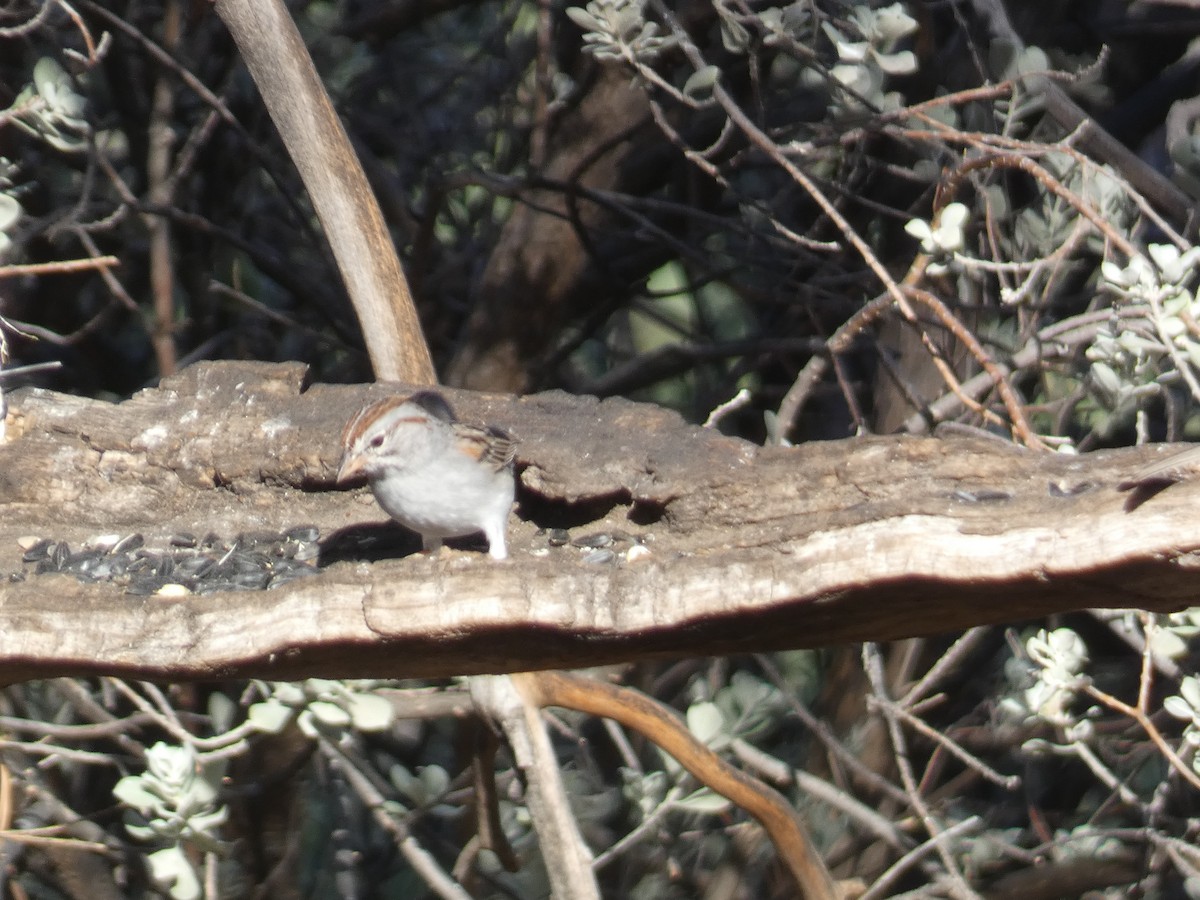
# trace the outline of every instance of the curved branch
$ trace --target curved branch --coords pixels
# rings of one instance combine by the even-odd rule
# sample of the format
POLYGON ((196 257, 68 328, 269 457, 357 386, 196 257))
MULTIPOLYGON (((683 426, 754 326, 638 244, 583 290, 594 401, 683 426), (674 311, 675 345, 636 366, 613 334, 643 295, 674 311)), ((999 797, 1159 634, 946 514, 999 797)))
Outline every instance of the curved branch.
POLYGON ((792 873, 803 897, 813 900, 835 900, 840 894, 832 878, 812 844, 802 820, 788 800, 773 789, 729 764, 695 738, 676 711, 640 692, 565 672, 538 672, 512 676, 522 691, 541 706, 560 706, 612 719, 643 734, 673 757, 691 774, 714 791, 740 806, 757 819, 771 837, 782 861, 792 873))

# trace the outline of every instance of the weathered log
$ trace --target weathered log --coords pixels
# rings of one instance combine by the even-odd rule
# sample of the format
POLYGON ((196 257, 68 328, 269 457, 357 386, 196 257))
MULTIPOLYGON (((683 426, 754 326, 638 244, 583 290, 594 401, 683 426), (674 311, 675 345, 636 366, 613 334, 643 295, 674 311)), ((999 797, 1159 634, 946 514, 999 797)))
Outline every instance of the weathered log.
POLYGON ((1195 602, 1199 484, 1180 484, 1128 512, 1115 485, 1170 447, 1098 453, 1083 458, 1027 452, 989 440, 873 438, 767 449, 685 424, 675 414, 647 405, 550 393, 519 398, 447 391, 464 419, 498 424, 518 435, 519 506, 510 528, 510 559, 500 563, 462 545, 438 558, 357 550, 353 537, 376 534, 385 518, 365 488, 343 489, 334 484, 340 428, 362 404, 400 386, 306 386, 300 364, 211 363, 195 366, 118 405, 31 389, 12 396, 8 444, 0 448, 0 572, 26 575, 0 584, 0 679, 104 672, 159 679, 437 676, 589 665, 638 658, 731 653, 929 634, 1089 607, 1181 608, 1195 602), (39 536, 79 544, 101 533, 139 532, 159 547, 174 533, 278 531, 310 522, 322 531, 322 574, 269 590, 172 597, 130 595, 117 585, 33 573, 21 560, 20 537, 39 536), (550 547, 540 527, 566 527, 574 534, 617 533, 614 559, 591 563, 579 547, 550 547), (623 536, 639 541, 650 552, 629 558, 623 536))

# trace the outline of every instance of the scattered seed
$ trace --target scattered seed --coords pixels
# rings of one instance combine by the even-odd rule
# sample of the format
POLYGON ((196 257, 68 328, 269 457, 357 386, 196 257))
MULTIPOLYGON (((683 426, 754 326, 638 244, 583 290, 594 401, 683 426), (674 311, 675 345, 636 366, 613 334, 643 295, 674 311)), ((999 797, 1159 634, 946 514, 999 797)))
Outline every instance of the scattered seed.
POLYGON ((988 490, 970 491, 961 489, 953 492, 952 497, 957 500, 964 502, 972 503, 993 502, 1007 500, 1012 498, 1012 494, 1008 492, 999 490, 988 490))
POLYGON ((1053 497, 1071 497, 1091 490, 1097 485, 1093 482, 1087 481, 1076 483, 1061 481, 1056 482, 1052 481, 1047 484, 1048 493, 1053 497))
POLYGON ((614 542, 612 534, 604 532, 598 532, 576 538, 571 541, 571 545, 581 548, 602 548, 611 546, 614 542))
POLYGON ((184 578, 197 579, 202 578, 216 566, 216 561, 209 557, 199 556, 193 556, 178 561, 176 565, 176 574, 184 578))
POLYGON ((169 582, 161 586, 158 590, 154 592, 156 596, 167 597, 180 597, 189 595, 192 593, 185 585, 175 582, 169 582))
POLYGON ((238 535, 235 542, 241 548, 257 547, 265 545, 272 545, 277 544, 281 539, 280 533, 265 531, 255 531, 253 532, 245 532, 238 535))
POLYGON ((283 533, 284 540, 300 543, 305 543, 317 541, 320 535, 319 529, 315 526, 311 525, 301 525, 289 529, 283 533))
POLYGON ((152 558, 145 556, 138 556, 130 560, 127 567, 127 571, 133 574, 143 573, 152 570, 155 564, 152 558))
POLYGON ((238 575, 244 575, 268 571, 272 568, 272 559, 264 553, 258 552, 247 552, 236 554, 230 558, 229 563, 238 575))
POLYGON ((24 562, 38 562, 49 558, 55 546, 55 542, 49 539, 42 539, 25 549, 22 558, 24 562))
POLYGON ((87 580, 96 581, 107 581, 112 579, 114 575, 114 568, 113 563, 110 559, 101 558, 94 563, 89 569, 76 573, 79 575, 85 575, 87 580))
POLYGON ((113 553, 122 553, 135 551, 144 546, 144 536, 139 533, 134 533, 127 536, 114 545, 111 551, 113 553))
POLYGON ((151 574, 143 574, 132 578, 126 588, 126 593, 137 595, 150 595, 154 594, 167 583, 167 580, 151 574))
POLYGON ((583 562, 589 564, 602 564, 610 562, 616 557, 612 550, 605 548, 600 548, 592 550, 583 556, 583 562))
POLYGON ((97 549, 83 550, 73 554, 66 558, 59 567, 61 571, 83 577, 87 580, 95 580, 94 572, 100 561, 104 556, 104 551, 97 549))
POLYGON ((63 567, 75 567, 86 562, 98 560, 105 555, 105 551, 95 548, 89 548, 85 548, 66 557, 63 561, 63 567))
POLYGON ((306 562, 318 559, 320 555, 320 546, 315 543, 303 543, 297 549, 294 555, 294 559, 302 562, 306 562))
POLYGON ((85 542, 84 547, 102 552, 107 552, 113 549, 121 540, 121 536, 117 534, 104 534, 91 537, 85 542))
POLYGON ((45 539, 34 535, 27 535, 17 538, 17 544, 20 549, 27 551, 40 544, 50 544, 49 539, 45 539))
POLYGON ((197 539, 195 535, 187 532, 181 532, 171 536, 168 541, 171 546, 181 548, 194 548, 197 544, 197 539))
POLYGON ((652 550, 641 544, 635 544, 626 551, 625 557, 628 562, 633 562, 647 558, 652 555, 652 550))
POLYGON ((551 528, 547 533, 547 541, 550 546, 564 546, 570 542, 570 536, 567 529, 557 528, 551 528))

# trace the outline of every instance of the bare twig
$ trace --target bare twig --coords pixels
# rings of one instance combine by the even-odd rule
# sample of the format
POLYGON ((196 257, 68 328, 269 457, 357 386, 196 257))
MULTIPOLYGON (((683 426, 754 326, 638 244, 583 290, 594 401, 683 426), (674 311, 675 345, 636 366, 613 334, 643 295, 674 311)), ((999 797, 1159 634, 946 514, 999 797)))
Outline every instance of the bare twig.
MULTIPOLYGON (((177 350, 175 344, 175 280, 172 239, 169 220, 154 216, 143 216, 149 235, 149 270, 154 316, 151 338, 160 375, 170 375, 177 368, 177 350)), ((148 147, 146 164, 147 198, 151 204, 172 205, 174 182, 169 177, 174 137, 172 122, 174 107, 174 88, 166 75, 160 73, 154 82, 148 128, 148 147)), ((167 0, 164 8, 163 29, 163 47, 169 53, 174 52, 179 41, 182 25, 182 0, 167 0)))
POLYGON ((1195 788, 1200 790, 1200 776, 1178 756, 1146 713, 1134 706, 1130 706, 1117 698, 1089 684, 1084 687, 1085 692, 1107 707, 1132 719, 1144 730, 1174 770, 1195 788))
POLYGON ((56 261, 44 263, 22 264, 13 264, 0 266, 0 278, 16 277, 30 275, 64 274, 97 269, 104 271, 111 267, 119 266, 120 262, 117 257, 105 255, 86 259, 56 261))
MULTIPOLYGON (((914 811, 919 815, 923 825, 933 841, 956 896, 978 900, 978 895, 968 884, 950 847, 937 839, 945 830, 935 818, 922 797, 909 760, 906 741, 897 716, 889 704, 885 702, 878 705, 888 729, 893 748, 893 756, 909 801, 914 811)), ((882 662, 877 647, 869 643, 863 645, 863 665, 876 697, 886 701, 888 695, 882 662)))
POLYGON ((579 831, 569 803, 550 741, 540 717, 540 698, 524 676, 479 676, 470 681, 471 693, 481 714, 498 723, 507 737, 517 765, 526 780, 526 799, 540 842, 554 897, 560 900, 598 900, 600 893, 592 870, 593 858, 579 831))
POLYGON ((470 895, 444 871, 431 854, 420 845, 409 831, 387 811, 384 797, 354 761, 334 742, 323 736, 318 736, 318 745, 323 753, 339 770, 370 812, 377 824, 392 837, 400 853, 431 890, 444 900, 471 900, 470 895))
POLYGON ((969 832, 977 830, 984 824, 979 816, 972 816, 945 829, 919 846, 914 848, 899 859, 875 881, 867 892, 861 895, 860 900, 879 900, 892 895, 888 892, 898 878, 918 863, 932 851, 944 852, 951 841, 969 832))

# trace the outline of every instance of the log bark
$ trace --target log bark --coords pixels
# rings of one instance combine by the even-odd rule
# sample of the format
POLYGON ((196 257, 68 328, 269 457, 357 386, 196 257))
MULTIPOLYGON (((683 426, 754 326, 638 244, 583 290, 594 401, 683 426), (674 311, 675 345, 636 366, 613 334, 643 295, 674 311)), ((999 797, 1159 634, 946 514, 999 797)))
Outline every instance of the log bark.
POLYGON ((510 526, 510 559, 501 563, 462 546, 438 558, 360 550, 356 538, 389 533, 367 488, 335 486, 339 429, 361 404, 402 387, 308 385, 301 364, 207 363, 190 368, 118 405, 32 389, 12 396, 7 445, 0 447, 0 572, 25 578, 0 582, 0 680, 101 673, 177 681, 246 677, 422 677, 584 666, 640 658, 724 654, 941 633, 985 623, 1010 622, 1087 607, 1138 607, 1165 612, 1196 602, 1200 519, 1193 513, 1200 486, 1185 481, 1128 512, 1115 484, 1173 448, 1142 448, 1073 457, 1026 452, 988 439, 870 438, 765 449, 686 424, 671 412, 647 405, 549 393, 520 398, 446 391, 464 419, 498 424, 520 437, 518 509, 510 526), (134 596, 109 583, 85 584, 63 575, 33 575, 17 539, 35 536, 80 543, 102 533, 143 532, 149 546, 163 546, 175 532, 282 530, 310 522, 322 530, 322 574, 270 590, 177 597, 134 596), (549 545, 543 527, 565 527, 573 534, 616 534, 613 560, 589 563, 587 549, 549 545), (649 551, 629 556, 630 538, 649 551))

